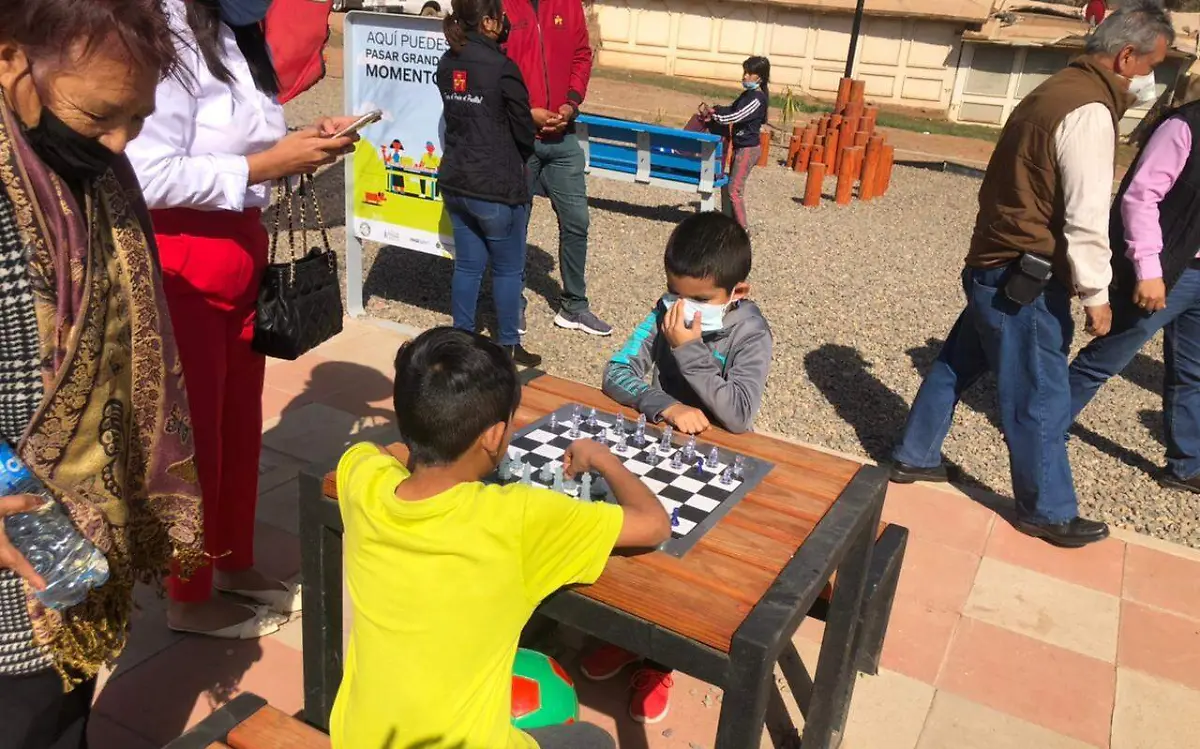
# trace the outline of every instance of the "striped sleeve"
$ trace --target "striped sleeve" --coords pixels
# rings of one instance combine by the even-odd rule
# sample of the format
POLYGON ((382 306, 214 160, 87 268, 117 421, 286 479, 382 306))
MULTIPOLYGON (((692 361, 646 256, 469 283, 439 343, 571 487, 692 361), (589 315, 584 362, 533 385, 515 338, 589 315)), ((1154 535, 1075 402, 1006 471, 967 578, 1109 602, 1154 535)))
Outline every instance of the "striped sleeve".
POLYGON ((712 116, 713 121, 726 125, 738 123, 750 118, 761 108, 762 104, 759 97, 754 96, 750 97, 746 97, 746 101, 741 107, 719 108, 715 109, 712 116))
POLYGON ((676 402, 667 393, 647 383, 654 366, 654 347, 658 332, 659 313, 657 307, 635 328, 620 350, 612 356, 605 368, 602 388, 606 395, 623 405, 635 408, 646 415, 649 420, 656 421, 661 417, 661 413, 676 402))

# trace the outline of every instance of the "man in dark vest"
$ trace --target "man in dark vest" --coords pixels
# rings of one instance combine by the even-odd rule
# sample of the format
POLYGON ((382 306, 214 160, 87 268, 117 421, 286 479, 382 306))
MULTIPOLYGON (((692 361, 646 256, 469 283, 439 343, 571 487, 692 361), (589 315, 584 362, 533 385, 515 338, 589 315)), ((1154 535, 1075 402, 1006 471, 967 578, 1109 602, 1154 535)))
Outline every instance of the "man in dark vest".
POLYGON ((947 481, 940 453, 961 393, 988 370, 996 375, 1001 426, 1008 446, 1018 530, 1060 546, 1079 547, 1108 537, 1107 525, 1080 517, 1065 441, 1072 416, 1067 357, 1073 332, 1071 297, 1079 297, 1086 309, 1089 332, 1100 337, 1108 332, 1111 320, 1108 293, 1111 277, 1108 220, 1119 120, 1136 98, 1130 92, 1133 80, 1143 81, 1164 58, 1175 36, 1168 14, 1153 0, 1126 0, 1087 39, 1085 54, 1028 94, 1012 113, 1001 134, 980 189, 978 215, 962 277, 966 304, 914 401, 904 433, 893 454, 892 481, 947 481))
POLYGON ((1200 260, 1197 256, 1200 249, 1200 101, 1180 107, 1156 125, 1121 186, 1111 212, 1113 330, 1109 336, 1091 342, 1077 357, 1070 367, 1072 418, 1077 416, 1109 378, 1120 372, 1159 330, 1164 330, 1164 359, 1163 410, 1168 466, 1161 482, 1169 486, 1200 493, 1200 260))

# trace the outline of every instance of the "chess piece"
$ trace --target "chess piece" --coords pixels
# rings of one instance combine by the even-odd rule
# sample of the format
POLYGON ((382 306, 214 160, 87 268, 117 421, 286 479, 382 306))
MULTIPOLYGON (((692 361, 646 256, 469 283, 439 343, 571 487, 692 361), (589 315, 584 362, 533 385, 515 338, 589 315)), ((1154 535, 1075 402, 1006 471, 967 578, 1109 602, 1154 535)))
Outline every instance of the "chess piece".
POLYGON ((708 467, 715 472, 720 462, 720 457, 718 448, 714 446, 710 451, 707 458, 708 467))
POLYGON ((697 456, 694 466, 694 470, 698 478, 703 478, 705 473, 705 458, 702 456, 697 456))
POLYGON ((684 452, 685 458, 689 461, 692 459, 696 452, 696 444, 697 440, 695 435, 690 435, 688 440, 684 448, 684 452))
POLYGON ((585 472, 580 479, 580 485, 578 497, 581 500, 590 500, 592 493, 592 477, 590 472, 585 472))
POLYGON ((523 463, 521 483, 525 485, 532 485, 532 478, 533 468, 532 464, 523 463))
POLYGON ((624 453, 628 450, 628 446, 627 442, 628 438, 626 433, 623 430, 617 434, 615 449, 616 453, 624 453))
POLYGON ((744 456, 740 455, 736 455, 734 459, 733 468, 733 473, 735 478, 740 479, 743 477, 744 469, 744 456))
POLYGON ((573 420, 579 420, 581 417, 581 406, 578 404, 573 404, 572 409, 571 415, 573 420))
POLYGON ((553 468, 551 463, 545 463, 542 467, 538 475, 539 482, 550 484, 554 477, 553 468))
POLYGON ((552 431, 556 429, 558 425, 558 418, 556 412, 552 412, 549 417, 548 427, 552 431))
POLYGON ((671 527, 673 528, 679 526, 679 519, 678 515, 680 509, 676 508, 672 510, 670 519, 671 527))
POLYGON ((673 447, 673 427, 668 425, 663 428, 658 449, 661 454, 665 454, 671 451, 673 447))
POLYGON ((732 484, 734 480, 733 475, 733 469, 731 466, 727 466, 722 472, 720 476, 720 483, 723 485, 728 486, 732 484))
POLYGON ((646 430, 646 418, 645 414, 640 414, 637 424, 634 438, 635 444, 639 447, 643 447, 646 445, 647 441, 645 434, 646 430))
POLYGON ((608 486, 606 480, 601 476, 597 476, 593 482, 591 487, 592 497, 597 498, 605 498, 608 493, 608 486))
POLYGON ((568 436, 571 439, 579 439, 581 436, 581 416, 577 409, 572 417, 571 426, 568 436))
POLYGON ((596 442, 603 444, 607 444, 608 441, 606 432, 603 428, 599 428, 595 433, 592 438, 596 442))
POLYGON ((553 471, 553 484, 552 488, 555 492, 564 493, 564 486, 563 469, 561 465, 556 465, 553 471))
POLYGON ((498 466, 498 476, 500 481, 507 481, 511 479, 510 461, 507 453, 501 460, 498 466))
POLYGON ((682 451, 675 451, 672 455, 670 463, 670 467, 675 470, 680 470, 683 466, 682 451))
POLYGON ((577 491, 579 488, 579 483, 574 480, 565 478, 562 483, 563 487, 563 493, 572 496, 576 495, 577 491))
POLYGON ((586 422, 588 427, 594 429, 598 424, 597 410, 593 407, 590 411, 586 422))

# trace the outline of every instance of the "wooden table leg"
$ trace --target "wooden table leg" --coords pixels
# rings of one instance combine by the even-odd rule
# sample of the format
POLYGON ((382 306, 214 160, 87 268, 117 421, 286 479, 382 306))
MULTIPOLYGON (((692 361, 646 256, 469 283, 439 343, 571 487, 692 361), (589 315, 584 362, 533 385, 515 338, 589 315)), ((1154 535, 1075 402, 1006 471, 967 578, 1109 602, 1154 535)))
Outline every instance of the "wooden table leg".
POLYGON ((802 681, 793 661, 799 660, 791 639, 824 586, 836 570, 838 583, 831 603, 803 734, 804 749, 836 749, 840 742, 857 673, 859 642, 857 632, 863 611, 868 574, 887 481, 886 473, 877 467, 862 468, 733 637, 715 749, 742 749, 759 744, 774 687, 774 666, 779 660, 789 680, 802 681))
POLYGON ((806 717, 803 737, 805 749, 837 749, 841 744, 853 690, 857 679, 859 650, 858 627, 862 618, 866 587, 882 504, 881 500, 876 507, 870 522, 859 531, 857 537, 837 571, 837 581, 820 651, 810 710, 806 717))
POLYGON ((323 483, 320 477, 302 473, 300 477, 300 514, 301 570, 304 587, 304 613, 302 619, 304 703, 304 718, 307 723, 327 732, 333 704, 343 673, 342 632, 342 526, 339 505, 323 495, 323 483))

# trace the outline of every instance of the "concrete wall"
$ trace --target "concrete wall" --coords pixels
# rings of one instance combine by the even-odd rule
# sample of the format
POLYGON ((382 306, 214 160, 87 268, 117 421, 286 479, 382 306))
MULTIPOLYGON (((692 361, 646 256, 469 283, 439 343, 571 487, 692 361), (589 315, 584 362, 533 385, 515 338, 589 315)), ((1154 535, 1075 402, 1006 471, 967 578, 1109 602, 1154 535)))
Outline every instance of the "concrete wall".
MULTIPOLYGON (((818 97, 833 98, 844 69, 853 15, 846 13, 818 13, 775 5, 711 0, 598 0, 601 37, 600 63, 608 66, 731 83, 741 78, 741 62, 750 55, 767 55, 772 61, 772 93, 782 93, 786 85, 818 97)), ((867 82, 867 96, 878 102, 945 111, 950 107, 964 23, 951 21, 868 16, 864 21, 855 73, 867 82)))

